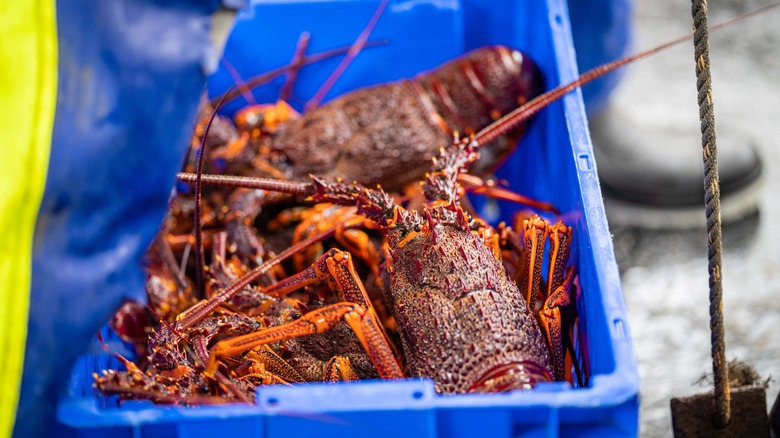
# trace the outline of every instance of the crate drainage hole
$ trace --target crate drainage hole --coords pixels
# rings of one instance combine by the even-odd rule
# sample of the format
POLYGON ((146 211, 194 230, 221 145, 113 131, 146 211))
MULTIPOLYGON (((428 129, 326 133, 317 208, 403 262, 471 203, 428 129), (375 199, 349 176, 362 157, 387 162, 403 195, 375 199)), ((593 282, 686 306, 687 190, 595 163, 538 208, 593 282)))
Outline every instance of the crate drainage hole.
POLYGON ((587 154, 579 154, 578 159, 579 167, 581 171, 587 172, 591 170, 591 163, 590 156, 587 154))
POLYGON ((422 399, 424 395, 422 391, 416 391, 412 393, 412 395, 413 399, 417 400, 422 399))
POLYGON ((278 398, 274 397, 270 397, 272 398, 268 398, 266 402, 268 406, 275 406, 279 405, 279 401, 278 398))
POLYGON ((617 334, 617 337, 621 339, 625 338, 626 334, 625 333, 625 329, 622 320, 618 319, 614 320, 614 322, 617 334))

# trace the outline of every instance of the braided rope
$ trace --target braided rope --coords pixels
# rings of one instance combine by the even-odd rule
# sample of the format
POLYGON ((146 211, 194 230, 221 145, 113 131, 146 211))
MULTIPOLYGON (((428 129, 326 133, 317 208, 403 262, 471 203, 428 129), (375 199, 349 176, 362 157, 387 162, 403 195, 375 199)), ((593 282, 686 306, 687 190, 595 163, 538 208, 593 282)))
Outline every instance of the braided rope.
POLYGON ((731 397, 728 379, 728 368, 725 357, 725 347, 722 302, 721 253, 722 249, 720 203, 720 196, 713 98, 712 91, 708 39, 707 10, 707 0, 692 0, 692 10, 699 113, 701 125, 704 166, 706 218, 707 223, 710 301, 711 354, 713 363, 715 407, 713 422, 718 427, 725 427, 730 420, 730 405, 731 397))

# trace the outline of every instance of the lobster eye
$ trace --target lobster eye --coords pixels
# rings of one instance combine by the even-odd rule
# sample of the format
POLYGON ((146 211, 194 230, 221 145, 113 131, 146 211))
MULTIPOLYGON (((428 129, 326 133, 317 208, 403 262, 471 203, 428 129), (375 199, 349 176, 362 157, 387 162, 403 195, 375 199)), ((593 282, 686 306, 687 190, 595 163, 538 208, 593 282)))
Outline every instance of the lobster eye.
POLYGON ((415 224, 414 229, 415 232, 420 232, 421 229, 419 224, 415 224))

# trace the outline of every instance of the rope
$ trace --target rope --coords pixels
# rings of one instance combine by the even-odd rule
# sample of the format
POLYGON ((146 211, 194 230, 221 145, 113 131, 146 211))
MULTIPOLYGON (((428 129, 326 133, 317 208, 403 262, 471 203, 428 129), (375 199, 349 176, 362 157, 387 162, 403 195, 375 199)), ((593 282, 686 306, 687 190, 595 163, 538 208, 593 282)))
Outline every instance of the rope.
POLYGON ((720 203, 720 197, 714 112, 709 55, 707 15, 707 0, 692 0, 692 10, 699 112, 701 125, 704 166, 704 177, 709 269, 711 349, 713 363, 715 408, 713 423, 718 427, 725 427, 730 421, 730 405, 731 397, 728 379, 728 368, 725 358, 725 347, 722 302, 721 253, 722 249, 720 203))

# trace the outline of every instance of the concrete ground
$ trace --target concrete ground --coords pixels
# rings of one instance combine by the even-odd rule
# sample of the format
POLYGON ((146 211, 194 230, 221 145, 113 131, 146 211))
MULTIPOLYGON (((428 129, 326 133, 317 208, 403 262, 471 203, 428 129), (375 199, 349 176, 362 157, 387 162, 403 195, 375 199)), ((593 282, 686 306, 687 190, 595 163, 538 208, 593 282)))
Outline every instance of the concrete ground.
MULTIPOLYGON (((765 183, 760 200, 760 213, 724 228, 723 270, 727 357, 740 359, 754 366, 763 377, 774 377, 767 390, 769 408, 780 390, 780 242, 775 225, 780 218, 780 124, 776 120, 780 104, 780 33, 780 9, 711 35, 710 42, 717 129, 720 136, 733 135, 746 144, 753 142, 763 157, 765 183)), ((685 231, 657 231, 611 226, 627 304, 629 321, 641 378, 641 436, 672 436, 670 398, 704 392, 710 388, 695 384, 704 372, 711 372, 705 218, 702 210, 701 229, 685 231)), ((686 44, 630 66, 615 95, 613 104, 631 118, 661 131, 667 129, 699 130, 692 44, 686 44)), ((636 1, 636 50, 647 48, 691 31, 690 2, 636 1)), ((714 0, 709 2, 709 21, 711 25, 767 3, 763 1, 714 0)))

